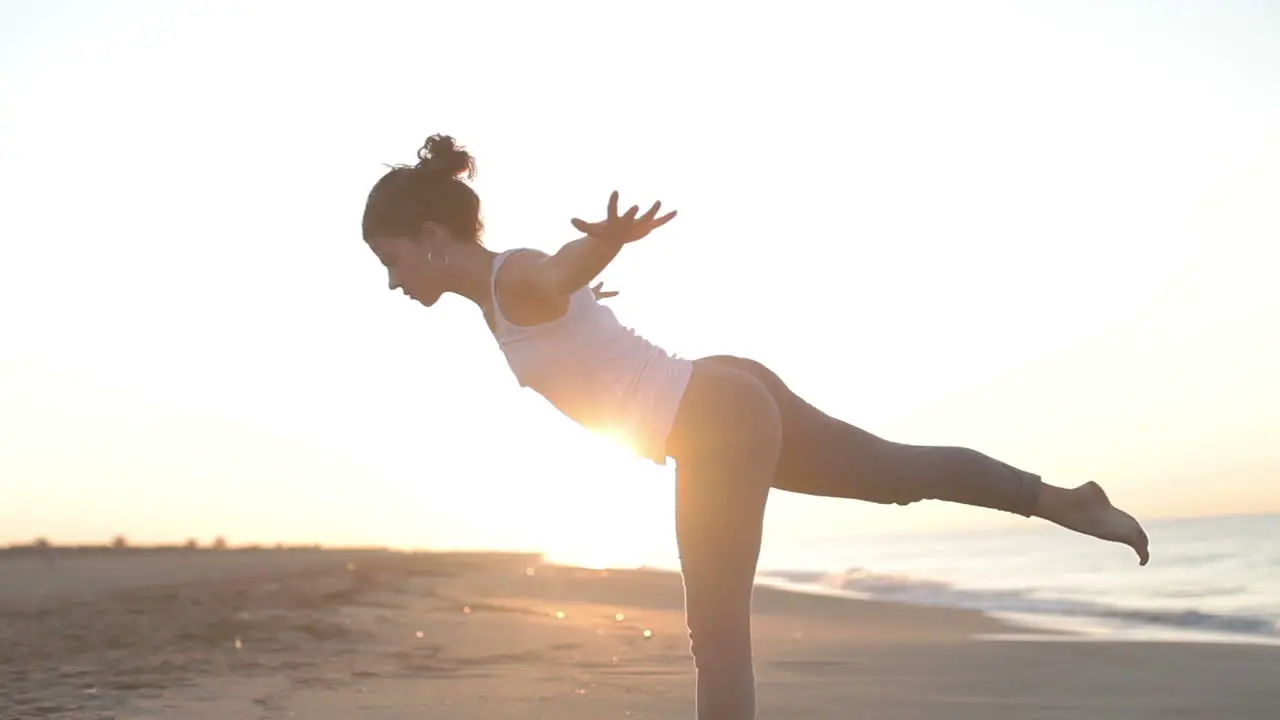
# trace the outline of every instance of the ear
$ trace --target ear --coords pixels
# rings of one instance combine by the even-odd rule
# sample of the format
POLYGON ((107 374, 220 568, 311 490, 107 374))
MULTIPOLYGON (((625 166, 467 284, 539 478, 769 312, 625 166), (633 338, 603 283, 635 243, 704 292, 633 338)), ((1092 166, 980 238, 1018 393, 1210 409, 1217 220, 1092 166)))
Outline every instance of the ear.
POLYGON ((433 247, 443 243, 446 238, 447 230, 439 224, 433 221, 425 221, 420 225, 417 237, 419 241, 423 242, 429 247, 433 247))

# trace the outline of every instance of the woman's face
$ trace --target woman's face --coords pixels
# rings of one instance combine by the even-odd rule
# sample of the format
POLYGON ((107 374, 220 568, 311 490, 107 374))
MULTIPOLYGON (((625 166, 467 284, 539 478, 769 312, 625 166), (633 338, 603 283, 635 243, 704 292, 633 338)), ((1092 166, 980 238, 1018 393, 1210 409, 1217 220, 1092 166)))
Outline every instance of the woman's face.
POLYGON ((444 274, 441 268, 441 263, 432 261, 432 254, 425 239, 405 237, 372 238, 369 243, 371 248, 387 270, 389 289, 402 291, 405 295, 427 307, 433 306, 446 290, 444 274))

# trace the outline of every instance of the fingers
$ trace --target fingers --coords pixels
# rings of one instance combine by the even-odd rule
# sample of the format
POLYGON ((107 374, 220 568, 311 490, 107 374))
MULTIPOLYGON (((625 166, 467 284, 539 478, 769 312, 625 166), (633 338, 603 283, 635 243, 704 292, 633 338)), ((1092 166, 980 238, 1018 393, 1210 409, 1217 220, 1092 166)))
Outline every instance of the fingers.
POLYGON ((618 291, 603 291, 603 281, 600 281, 590 287, 590 289, 597 299, 606 299, 614 297, 618 295, 618 291))
POLYGON ((675 217, 678 212, 672 211, 660 217, 656 217, 662 205, 661 201, 656 201, 645 214, 638 219, 638 222, 645 224, 649 230, 655 229, 665 224, 675 217))
POLYGON ((651 228, 655 229, 667 223, 677 215, 677 211, 672 211, 652 221, 651 228))
POLYGON ((646 213, 638 219, 642 222, 649 222, 653 220, 661 206, 661 201, 657 201, 646 213))
POLYGON ((653 230, 665 224, 676 217, 677 213, 673 211, 661 216, 657 214, 662 207, 661 201, 657 201, 642 215, 638 215, 640 207, 633 205, 622 215, 618 215, 619 192, 615 190, 611 193, 608 205, 608 218, 600 222, 590 223, 578 218, 571 219, 571 223, 575 229, 591 237, 615 236, 619 242, 628 242, 643 237, 653 230))

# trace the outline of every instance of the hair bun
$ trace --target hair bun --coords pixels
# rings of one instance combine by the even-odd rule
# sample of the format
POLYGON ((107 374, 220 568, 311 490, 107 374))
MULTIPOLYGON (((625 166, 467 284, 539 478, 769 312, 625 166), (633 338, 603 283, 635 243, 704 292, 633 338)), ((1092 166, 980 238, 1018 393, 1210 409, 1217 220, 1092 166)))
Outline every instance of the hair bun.
POLYGON ((473 178, 475 174, 475 162, 473 157, 449 135, 436 134, 429 137, 417 154, 419 161, 416 166, 418 170, 451 178, 473 178))

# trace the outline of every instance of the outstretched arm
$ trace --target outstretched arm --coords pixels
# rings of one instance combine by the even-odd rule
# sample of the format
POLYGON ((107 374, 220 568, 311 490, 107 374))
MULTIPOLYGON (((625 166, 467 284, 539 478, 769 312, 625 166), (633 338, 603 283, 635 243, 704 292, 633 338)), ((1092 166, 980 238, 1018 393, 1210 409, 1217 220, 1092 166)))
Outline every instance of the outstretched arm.
POLYGON ((592 282, 619 254, 623 245, 590 236, 585 236, 565 244, 559 251, 541 260, 544 285, 543 291, 553 294, 562 295, 570 294, 592 282))
POLYGON ((656 217, 662 203, 657 202, 643 215, 637 217, 638 207, 634 206, 622 216, 617 215, 618 192, 611 194, 606 221, 588 223, 576 218, 571 223, 586 235, 568 243, 553 255, 542 257, 525 265, 520 273, 520 283, 528 291, 547 297, 568 295, 588 285, 619 253, 623 245, 642 238, 674 217, 675 211, 656 217))

